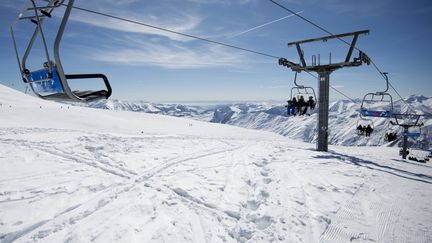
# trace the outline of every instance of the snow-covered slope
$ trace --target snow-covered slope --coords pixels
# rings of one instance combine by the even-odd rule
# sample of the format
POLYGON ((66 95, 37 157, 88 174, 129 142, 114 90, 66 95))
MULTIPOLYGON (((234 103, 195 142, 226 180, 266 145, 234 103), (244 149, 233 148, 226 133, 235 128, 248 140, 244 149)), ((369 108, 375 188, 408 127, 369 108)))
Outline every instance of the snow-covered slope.
POLYGON ((328 153, 314 151, 312 144, 291 140, 273 133, 161 115, 75 107, 39 100, 0 86, 0 242, 413 242, 432 242, 432 165, 414 163, 397 159, 398 148, 350 147, 331 146, 328 153))

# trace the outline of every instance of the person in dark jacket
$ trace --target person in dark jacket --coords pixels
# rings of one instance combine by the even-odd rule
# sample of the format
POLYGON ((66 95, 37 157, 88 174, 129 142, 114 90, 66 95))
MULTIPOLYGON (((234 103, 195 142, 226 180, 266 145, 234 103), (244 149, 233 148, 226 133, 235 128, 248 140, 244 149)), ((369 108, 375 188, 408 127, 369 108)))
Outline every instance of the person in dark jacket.
POLYGON ((302 114, 305 115, 303 114, 307 114, 308 109, 313 110, 315 109, 315 102, 312 96, 309 96, 308 102, 307 100, 305 103, 306 104, 302 114))
POLYGON ((290 113, 290 115, 296 115, 296 113, 297 103, 298 103, 295 97, 291 100, 291 106, 289 107, 290 113))
POLYGON ((364 129, 362 125, 361 124, 355 129, 357 130, 357 134, 359 135, 363 135, 363 131, 364 129))
POLYGON ((365 130, 365 134, 368 138, 370 136, 373 131, 372 127, 369 125, 368 124, 365 130))
POLYGON ((299 115, 303 115, 303 110, 306 105, 306 103, 303 96, 300 96, 300 97, 297 103, 297 112, 299 115))
POLYGON ((391 142, 397 139, 397 134, 395 133, 390 133, 386 134, 387 136, 387 141, 390 142, 391 142))

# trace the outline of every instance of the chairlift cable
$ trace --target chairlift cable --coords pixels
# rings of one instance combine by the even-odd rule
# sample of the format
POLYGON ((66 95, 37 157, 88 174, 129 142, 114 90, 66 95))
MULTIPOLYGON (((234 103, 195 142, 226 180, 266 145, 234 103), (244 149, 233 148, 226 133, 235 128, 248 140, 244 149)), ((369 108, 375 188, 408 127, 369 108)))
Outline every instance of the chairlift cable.
POLYGON ((330 88, 331 88, 335 91, 342 95, 350 100, 354 103, 357 103, 357 101, 356 101, 345 94, 338 90, 332 86, 330 84, 330 88))
POLYGON ((156 29, 161 31, 170 33, 183 36, 190 38, 199 40, 219 45, 239 50, 259 55, 272 58, 279 59, 280 57, 262 52, 249 49, 232 45, 217 41, 189 34, 184 33, 153 25, 138 21, 129 19, 122 17, 116 16, 109 14, 76 6, 72 8, 82 11, 102 16, 134 24, 144 26, 149 28, 156 29))
MULTIPOLYGON (((330 35, 334 35, 334 34, 323 27, 304 17, 298 14, 294 11, 283 5, 274 1, 275 0, 269 0, 269 1, 283 9, 300 18, 308 23, 325 32, 330 35)), ((413 107, 403 99, 403 98, 391 83, 388 81, 390 86, 404 103, 408 106, 408 108, 414 111, 413 107)), ((382 71, 372 59, 370 59, 371 62, 374 67, 385 80, 387 80, 386 79, 382 71)), ((337 39, 346 44, 350 46, 352 45, 340 37, 337 37, 337 39)), ((357 47, 356 46, 355 49, 364 53, 366 53, 357 47)))
POLYGON ((416 113, 415 110, 412 105, 407 102, 403 99, 399 93, 389 81, 390 88, 391 87, 400 98, 407 106, 408 108, 407 113, 409 113, 409 110, 414 111, 412 112, 416 113))
MULTIPOLYGON (((331 85, 330 84, 330 88, 332 88, 332 89, 340 94, 354 103, 357 103, 357 101, 356 101, 348 96, 348 95, 345 94, 341 91, 337 89, 331 85)), ((309 71, 306 70, 305 72, 306 72, 313 77, 318 80, 318 77, 309 71)))
MULTIPOLYGON (((90 13, 122 21, 147 27, 170 33, 179 35, 211 43, 231 48, 263 56, 278 59, 279 61, 280 57, 273 55, 249 49, 228 44, 222 42, 216 41, 201 37, 176 31, 145 23, 134 20, 129 19, 105 13, 76 6, 73 6, 73 8, 81 11, 90 13)), ((346 95, 342 92, 330 85, 331 88, 345 97, 354 102, 355 100, 346 95)), ((308 71, 307 73, 312 76, 316 79, 318 79, 318 77, 308 71)), ((293 14, 302 18, 303 17, 294 12, 293 14)), ((325 31, 327 30, 322 29, 325 31)))

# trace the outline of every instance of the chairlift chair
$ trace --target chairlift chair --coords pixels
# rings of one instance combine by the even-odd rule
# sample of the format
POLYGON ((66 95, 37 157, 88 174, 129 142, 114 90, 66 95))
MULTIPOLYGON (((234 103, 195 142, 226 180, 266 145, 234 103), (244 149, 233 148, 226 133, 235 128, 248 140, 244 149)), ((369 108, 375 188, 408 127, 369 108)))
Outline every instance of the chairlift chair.
POLYGON ((364 97, 361 106, 360 111, 360 115, 363 117, 374 117, 389 118, 392 116, 393 112, 393 99, 391 95, 387 92, 389 88, 389 85, 387 73, 384 72, 383 74, 386 80, 387 89, 384 91, 372 93, 367 93, 364 97), (387 103, 387 109, 381 110, 377 110, 372 107, 370 107, 370 104, 375 104, 378 102, 383 103, 387 103))
POLYGON ((311 87, 309 86, 299 85, 297 82, 297 72, 295 72, 295 74, 294 83, 295 87, 291 88, 291 92, 290 94, 291 100, 294 98, 298 98, 298 96, 306 96, 306 98, 309 96, 313 96, 315 102, 317 102, 315 90, 311 87))
POLYGON ((360 125, 363 127, 367 127, 369 124, 373 130, 375 129, 373 120, 368 118, 360 117, 357 121, 355 129, 356 129, 356 133, 356 134, 360 136, 362 135, 361 133, 362 131, 357 129, 360 125))
POLYGON ((67 5, 64 0, 30 0, 23 10, 12 24, 10 30, 17 59, 21 75, 24 83, 28 84, 32 90, 38 97, 51 100, 74 101, 89 101, 99 99, 108 99, 112 92, 110 84, 107 77, 103 74, 65 74, 60 58, 59 49, 61 40, 75 0, 67 0, 67 5), (66 8, 55 39, 52 52, 54 57, 54 63, 51 59, 51 51, 48 47, 43 28, 44 20, 52 18, 52 11, 64 5, 66 8), (27 45, 24 55, 19 55, 14 29, 17 23, 23 21, 27 21, 35 26, 34 31, 27 45), (38 70, 30 70, 27 66, 27 61, 35 41, 39 35, 42 42, 45 55, 45 61, 42 68, 38 70), (68 81, 76 79, 97 79, 102 79, 106 89, 98 90, 88 90, 84 91, 76 90, 72 90, 68 81))
MULTIPOLYGON (((296 98, 298 103, 301 96, 302 97, 303 95, 304 102, 308 102, 310 96, 311 97, 312 97, 314 102, 314 106, 315 106, 317 101, 315 91, 312 87, 301 85, 297 83, 297 72, 295 72, 294 83, 295 87, 292 88, 290 94, 290 98, 292 101, 295 97, 296 98)), ((300 114, 305 114, 310 115, 311 108, 305 107, 308 108, 306 112, 303 110, 299 110, 300 114)))
POLYGON ((390 140, 394 141, 395 139, 396 141, 399 135, 399 130, 400 128, 396 125, 394 124, 390 121, 388 124, 388 126, 385 135, 385 141, 391 142, 390 140), (390 139, 392 133, 393 135, 394 133, 393 139, 390 139))

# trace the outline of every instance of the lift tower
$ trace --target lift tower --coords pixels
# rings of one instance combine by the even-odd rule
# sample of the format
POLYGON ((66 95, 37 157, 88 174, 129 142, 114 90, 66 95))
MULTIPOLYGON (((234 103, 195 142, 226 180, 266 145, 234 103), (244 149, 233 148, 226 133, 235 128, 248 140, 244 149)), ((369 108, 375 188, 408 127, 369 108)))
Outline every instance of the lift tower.
POLYGON ((402 127, 403 129, 403 143, 402 148, 401 155, 403 159, 406 159, 408 152, 408 138, 411 137, 416 137, 420 136, 420 133, 417 133, 409 132, 409 128, 414 127, 420 127, 424 125, 423 122, 420 122, 420 117, 424 115, 416 114, 393 114, 393 116, 395 120, 390 122, 392 125, 396 125, 402 127))
POLYGON ((284 58, 279 59, 279 64, 291 68, 292 71, 299 72, 303 71, 308 72, 315 72, 319 74, 318 84, 319 88, 318 101, 319 106, 318 115, 318 129, 317 151, 328 151, 328 124, 329 102, 329 97, 330 75, 332 72, 345 67, 355 67, 360 66, 365 62, 368 66, 372 60, 364 53, 360 51, 358 57, 351 60, 352 54, 355 48, 359 35, 369 35, 369 30, 360 31, 328 36, 317 38, 304 40, 288 43, 288 48, 295 45, 300 59, 300 64, 293 63, 284 58), (330 56, 328 64, 321 64, 320 60, 320 56, 318 56, 318 63, 316 56, 312 56, 312 61, 311 65, 308 65, 305 60, 304 53, 301 47, 302 44, 321 41, 326 42, 330 39, 340 39, 353 36, 351 43, 348 43, 350 47, 344 61, 337 63, 331 63, 331 54, 330 56))

